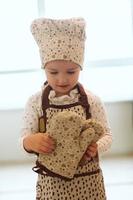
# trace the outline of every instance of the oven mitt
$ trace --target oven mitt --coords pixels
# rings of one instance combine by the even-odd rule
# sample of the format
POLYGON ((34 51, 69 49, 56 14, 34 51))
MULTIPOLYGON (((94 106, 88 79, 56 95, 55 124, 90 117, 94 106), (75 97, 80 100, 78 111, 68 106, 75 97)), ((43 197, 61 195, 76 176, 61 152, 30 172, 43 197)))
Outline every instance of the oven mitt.
POLYGON ((79 116, 79 115, 74 112, 70 111, 62 111, 62 112, 55 114, 49 122, 47 128, 47 132, 56 142, 56 147, 54 151, 52 153, 48 154, 39 154, 39 158, 38 159, 39 163, 45 167, 47 169, 60 176, 68 178, 73 178, 79 163, 87 148, 92 142, 96 142, 102 135, 104 131, 102 127, 99 123, 94 120, 91 119, 85 120, 79 116))

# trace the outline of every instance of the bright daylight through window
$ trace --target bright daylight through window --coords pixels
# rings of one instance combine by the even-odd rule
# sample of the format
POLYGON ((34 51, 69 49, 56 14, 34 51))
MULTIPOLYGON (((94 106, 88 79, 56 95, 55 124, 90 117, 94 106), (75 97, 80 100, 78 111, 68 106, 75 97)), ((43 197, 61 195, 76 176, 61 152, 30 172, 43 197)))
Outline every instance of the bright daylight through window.
MULTIPOLYGON (((125 67, 133 65, 133 0, 66 0, 25 0, 21 1, 15 0, 0 0, 0 22, 1 26, 0 37, 0 87, 1 94, 0 103, 0 109, 17 108, 21 108, 23 107, 28 96, 29 96, 39 89, 43 79, 40 68, 41 64, 38 48, 30 32, 30 25, 33 19, 42 16, 53 18, 84 17, 87 23, 87 38, 85 56, 85 66, 94 69, 94 68, 107 67, 103 70, 105 71, 113 66, 117 67, 125 66, 125 67), (9 91, 9 85, 11 89, 9 91)), ((96 77, 91 76, 94 86, 94 84, 96 77)), ((97 91, 97 86, 92 88, 97 91)), ((104 90, 103 84, 101 86, 102 90, 104 90)))

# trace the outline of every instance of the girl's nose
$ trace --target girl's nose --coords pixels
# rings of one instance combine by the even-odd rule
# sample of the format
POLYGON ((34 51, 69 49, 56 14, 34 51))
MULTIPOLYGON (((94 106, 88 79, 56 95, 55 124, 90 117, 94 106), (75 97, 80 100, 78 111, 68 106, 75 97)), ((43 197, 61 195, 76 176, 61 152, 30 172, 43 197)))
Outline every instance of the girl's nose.
POLYGON ((67 77, 65 76, 60 76, 58 79, 58 80, 59 85, 64 85, 68 83, 67 77))

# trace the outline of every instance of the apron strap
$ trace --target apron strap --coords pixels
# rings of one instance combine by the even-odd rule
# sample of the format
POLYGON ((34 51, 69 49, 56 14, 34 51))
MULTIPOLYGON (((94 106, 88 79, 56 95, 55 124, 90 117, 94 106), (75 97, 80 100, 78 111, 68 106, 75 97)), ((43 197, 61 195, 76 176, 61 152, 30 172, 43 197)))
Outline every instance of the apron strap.
MULTIPOLYGON (((74 88, 77 88, 80 94, 79 100, 80 101, 74 104, 76 105, 78 104, 84 107, 86 111, 86 117, 87 119, 91 118, 90 107, 90 105, 89 105, 87 96, 83 87, 82 84, 78 83, 74 88)), ((48 101, 48 96, 50 92, 52 89, 50 85, 49 86, 47 81, 43 84, 46 86, 43 92, 42 97, 42 104, 43 116, 45 123, 45 125, 46 125, 47 118, 46 113, 46 109, 50 107, 49 100, 48 101)), ((46 131, 46 127, 45 127, 45 129, 46 131)))

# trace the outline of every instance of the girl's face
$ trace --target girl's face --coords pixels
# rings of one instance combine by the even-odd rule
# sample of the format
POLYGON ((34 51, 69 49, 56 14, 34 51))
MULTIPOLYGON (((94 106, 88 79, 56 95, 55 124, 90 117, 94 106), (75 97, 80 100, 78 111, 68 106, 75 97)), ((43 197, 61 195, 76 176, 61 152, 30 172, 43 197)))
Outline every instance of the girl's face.
POLYGON ((59 60, 54 60, 56 61, 51 61, 47 63, 45 67, 46 77, 49 84, 56 93, 56 96, 61 96, 67 94, 69 94, 69 91, 77 84, 79 76, 80 70, 80 69, 79 65, 69 61, 59 60))

